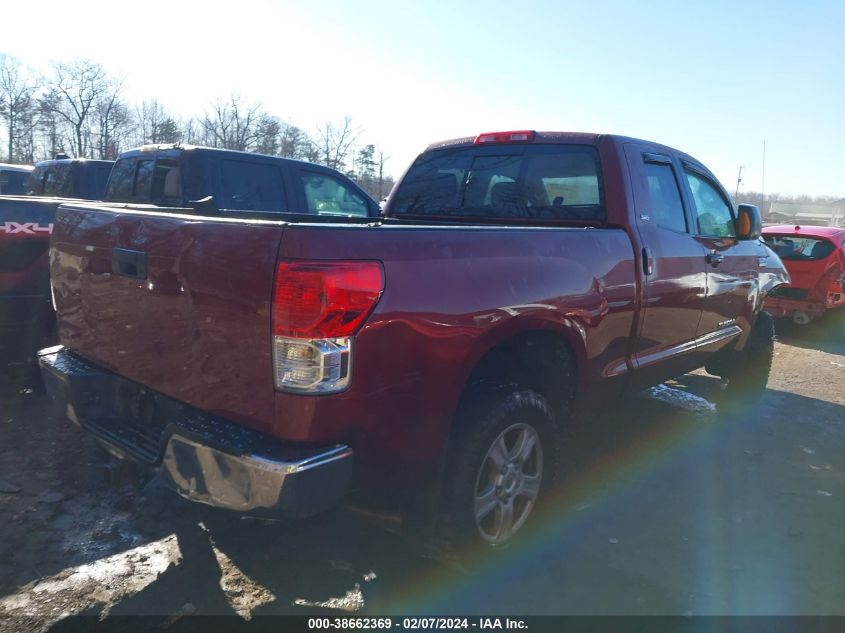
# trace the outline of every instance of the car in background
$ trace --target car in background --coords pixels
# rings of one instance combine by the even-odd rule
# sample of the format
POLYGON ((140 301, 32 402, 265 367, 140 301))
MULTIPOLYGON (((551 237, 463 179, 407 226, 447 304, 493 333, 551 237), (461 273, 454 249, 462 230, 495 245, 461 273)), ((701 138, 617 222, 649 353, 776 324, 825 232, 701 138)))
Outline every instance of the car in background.
POLYGON ((60 153, 54 159, 38 162, 29 176, 25 193, 31 195, 70 198, 88 200, 102 200, 114 161, 79 158, 74 159, 60 153))
POLYGON ((23 195, 27 193, 28 189, 28 180, 30 173, 34 170, 33 166, 21 165, 16 165, 0 163, 0 195, 23 195))
POLYGON ((765 300, 765 309, 777 318, 788 318, 800 325, 805 325, 830 309, 845 307, 845 228, 812 226, 800 226, 779 225, 764 228, 762 232, 764 241, 782 260, 791 277, 791 283, 775 288, 765 300))
MULTIPOLYGON (((377 217, 377 203, 345 176, 325 167, 264 155, 176 144, 142 146, 122 153, 116 162, 69 158, 63 155, 38 163, 29 178, 29 196, 0 196, 0 369, 9 360, 22 364, 34 362, 36 350, 55 341, 55 319, 49 281, 49 247, 57 208, 64 203, 80 203, 86 200, 160 207, 180 207, 217 215, 223 210, 232 210, 233 217, 265 212, 274 217, 295 208, 327 216, 343 217, 347 214, 377 217)), ((122 275, 132 271, 133 263, 116 259, 114 273, 122 275)), ((144 263, 135 273, 145 269, 144 263)))

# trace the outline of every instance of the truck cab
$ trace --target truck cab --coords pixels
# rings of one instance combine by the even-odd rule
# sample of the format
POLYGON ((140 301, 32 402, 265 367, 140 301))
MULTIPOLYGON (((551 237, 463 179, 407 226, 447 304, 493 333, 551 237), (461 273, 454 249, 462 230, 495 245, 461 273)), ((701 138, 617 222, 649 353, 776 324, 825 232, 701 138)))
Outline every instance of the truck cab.
POLYGON ((0 195, 23 195, 27 193, 27 181, 29 174, 33 171, 33 167, 31 166, 0 163, 0 195))
POLYGON ((57 155, 55 159, 38 162, 27 181, 28 195, 93 200, 103 200, 106 186, 114 161, 105 160, 73 159, 65 155, 57 155))

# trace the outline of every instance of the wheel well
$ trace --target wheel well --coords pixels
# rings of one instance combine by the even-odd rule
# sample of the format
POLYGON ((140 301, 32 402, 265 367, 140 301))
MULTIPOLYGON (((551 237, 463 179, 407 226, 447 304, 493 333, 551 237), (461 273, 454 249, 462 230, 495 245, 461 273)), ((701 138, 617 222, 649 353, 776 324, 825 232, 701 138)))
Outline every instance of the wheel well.
POLYGON ((498 344, 486 352, 473 369, 466 384, 463 395, 496 386, 510 384, 535 390, 547 400, 559 422, 564 420, 571 406, 577 387, 577 364, 575 355, 568 341, 561 335, 546 331, 530 331, 518 335, 498 344))

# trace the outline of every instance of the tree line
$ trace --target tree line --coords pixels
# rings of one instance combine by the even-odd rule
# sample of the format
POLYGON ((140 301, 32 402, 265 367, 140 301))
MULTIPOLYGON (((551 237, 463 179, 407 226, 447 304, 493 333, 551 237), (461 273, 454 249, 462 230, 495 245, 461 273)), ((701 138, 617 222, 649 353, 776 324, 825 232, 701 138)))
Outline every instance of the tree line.
POLYGON ((124 81, 109 75, 101 65, 88 60, 53 63, 45 75, 23 66, 15 57, 0 54, 0 126, 6 134, 0 157, 10 163, 29 164, 61 154, 87 158, 113 160, 124 150, 147 144, 182 143, 274 155, 309 161, 337 169, 353 178, 374 197, 381 199, 393 185, 393 178, 384 171, 388 157, 379 146, 361 141, 364 131, 347 116, 338 121, 327 121, 311 133, 263 109, 262 105, 237 93, 215 99, 200 116, 177 119, 155 97, 132 106, 122 96, 124 81))
POLYGON ((777 193, 771 194, 765 194, 755 191, 741 191, 734 197, 735 203, 742 203, 753 204, 759 208, 762 215, 766 215, 770 212, 772 203, 776 202, 799 203, 825 205, 831 205, 842 200, 834 196, 812 196, 803 194, 795 195, 781 194, 777 193))

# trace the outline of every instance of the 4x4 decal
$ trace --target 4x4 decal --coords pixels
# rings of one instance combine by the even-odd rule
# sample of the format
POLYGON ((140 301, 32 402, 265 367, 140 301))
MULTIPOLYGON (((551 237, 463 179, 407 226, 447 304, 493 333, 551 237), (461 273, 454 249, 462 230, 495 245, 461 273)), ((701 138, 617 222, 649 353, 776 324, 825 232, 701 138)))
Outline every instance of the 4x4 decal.
POLYGON ((0 226, 0 233, 15 234, 42 234, 44 233, 51 234, 53 230, 53 223, 43 225, 36 223, 26 223, 8 222, 8 221, 1 225, 0 226))

